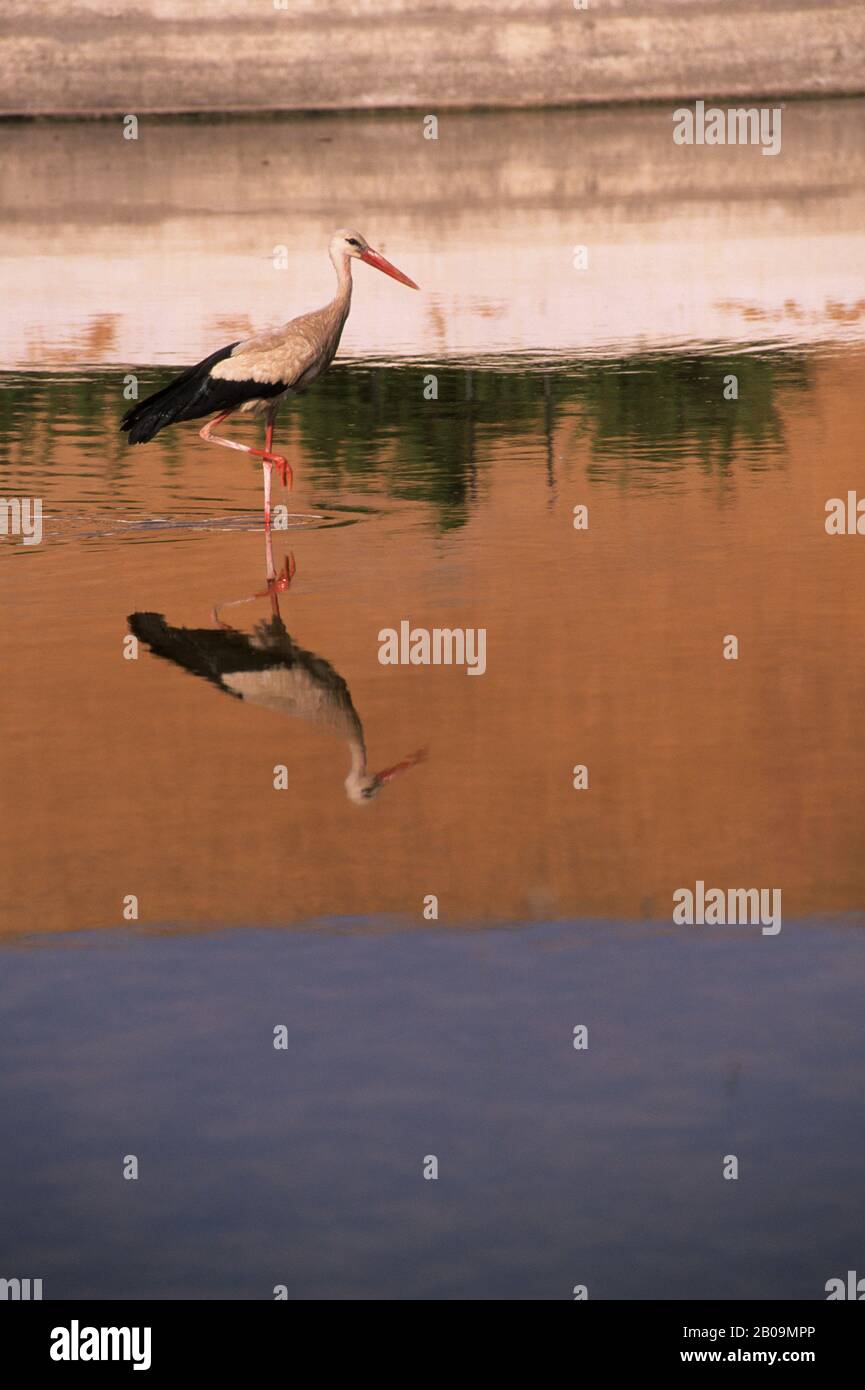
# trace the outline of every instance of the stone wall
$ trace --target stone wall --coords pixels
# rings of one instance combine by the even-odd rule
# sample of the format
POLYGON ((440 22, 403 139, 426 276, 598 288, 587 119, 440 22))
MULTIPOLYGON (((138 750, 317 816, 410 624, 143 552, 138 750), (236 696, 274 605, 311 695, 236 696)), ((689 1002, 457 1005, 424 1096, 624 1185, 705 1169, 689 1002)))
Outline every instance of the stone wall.
POLYGON ((59 0, 50 6, 27 0, 4 0, 0 16, 0 115, 70 115, 416 108, 431 112, 454 107, 545 106, 676 98, 857 93, 865 90, 865 5, 862 0, 102 0, 59 0))

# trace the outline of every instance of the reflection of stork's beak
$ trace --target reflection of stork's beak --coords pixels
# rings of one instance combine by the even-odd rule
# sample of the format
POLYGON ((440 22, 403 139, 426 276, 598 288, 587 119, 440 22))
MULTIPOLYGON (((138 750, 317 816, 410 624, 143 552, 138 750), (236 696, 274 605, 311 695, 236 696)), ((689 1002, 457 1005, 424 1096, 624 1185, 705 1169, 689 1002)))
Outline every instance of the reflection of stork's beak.
POLYGON ((411 288, 418 290, 419 286, 381 255, 370 248, 365 248, 360 257, 363 261, 411 288))
POLYGON ((391 780, 398 774, 413 767, 426 758, 427 749, 421 749, 395 765, 379 772, 374 775, 374 785, 376 789, 391 780))

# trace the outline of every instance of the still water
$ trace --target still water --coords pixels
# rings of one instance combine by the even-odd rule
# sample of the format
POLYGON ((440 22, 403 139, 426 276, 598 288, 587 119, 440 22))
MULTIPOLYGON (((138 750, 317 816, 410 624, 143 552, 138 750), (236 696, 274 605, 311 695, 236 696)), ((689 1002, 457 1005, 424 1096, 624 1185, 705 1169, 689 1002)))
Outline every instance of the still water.
POLYGON ((42 544, 0 537, 3 751, 2 985, 7 1041, 0 1066, 3 1275, 44 1279, 46 1297, 266 1297, 281 1283, 292 1298, 568 1298, 579 1283, 594 1297, 811 1298, 862 1258, 863 914, 863 540, 825 534, 825 502, 861 487, 865 393, 861 229, 865 185, 860 104, 794 107, 782 160, 672 169, 660 112, 460 118, 464 136, 420 182, 414 130, 402 119, 316 122, 286 123, 269 183, 243 173, 260 123, 157 125, 139 151, 115 148, 104 126, 8 128, 10 160, 29 172, 0 241, 10 286, 0 386, 2 496, 43 499, 42 544), (276 438, 296 474, 268 588, 258 467, 180 427, 135 450, 116 432, 131 372, 145 394, 182 363, 247 330, 312 306, 331 293, 322 246, 334 221, 355 223, 423 286, 426 298, 359 274, 343 362, 282 413, 276 438), (672 892, 696 883, 781 889, 784 929, 672 926, 672 892), (381 665, 378 633, 405 620, 420 628, 485 628, 486 670, 381 665), (288 655, 292 699, 255 697, 224 671, 259 667, 265 638, 288 655), (369 800, 350 795, 360 748, 368 773, 408 763, 369 800), (231 172, 219 199, 198 147, 205 133, 231 172), (575 241, 593 243, 596 278, 580 280, 569 259, 575 241), (286 215, 278 177, 292 174, 298 212, 286 215), (270 254, 282 242, 296 268, 280 280, 270 254), (357 147, 392 152, 364 177, 357 147), (324 206, 335 182, 351 192, 343 215, 324 206), (740 1158, 739 1182, 721 1179, 726 1154, 740 1158), (127 1154, 140 1158, 138 1182, 121 1178, 127 1154), (425 1156, 439 1158, 439 1180, 423 1180, 425 1156), (588 767, 588 790, 573 790, 575 765, 588 767))

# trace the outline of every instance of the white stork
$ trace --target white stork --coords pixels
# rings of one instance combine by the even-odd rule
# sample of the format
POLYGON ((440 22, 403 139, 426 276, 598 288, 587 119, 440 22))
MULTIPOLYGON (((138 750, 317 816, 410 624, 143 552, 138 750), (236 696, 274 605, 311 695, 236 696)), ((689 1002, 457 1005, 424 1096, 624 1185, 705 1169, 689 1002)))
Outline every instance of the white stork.
POLYGON ((343 229, 333 235, 328 250, 337 275, 337 294, 324 308, 294 318, 282 327, 229 344, 175 377, 169 384, 128 410, 119 427, 128 433, 129 444, 146 443, 168 425, 217 413, 199 432, 202 439, 263 459, 265 528, 270 526, 271 473, 276 465, 284 486, 291 486, 292 473, 286 458, 272 452, 273 423, 285 395, 303 391, 327 369, 336 353, 351 304, 352 281, 351 260, 357 258, 416 290, 420 287, 377 252, 356 232, 343 229), (264 447, 261 451, 211 432, 236 410, 265 415, 266 423, 264 447))

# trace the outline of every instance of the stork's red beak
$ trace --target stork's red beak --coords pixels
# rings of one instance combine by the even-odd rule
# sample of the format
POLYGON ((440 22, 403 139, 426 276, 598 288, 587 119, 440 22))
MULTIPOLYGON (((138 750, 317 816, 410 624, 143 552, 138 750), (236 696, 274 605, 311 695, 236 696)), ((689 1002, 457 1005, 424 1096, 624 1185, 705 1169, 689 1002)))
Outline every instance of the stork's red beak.
POLYGON ((398 774, 413 767, 426 758, 427 749, 421 749, 395 765, 375 774, 375 785, 380 786, 391 780, 398 774))
POLYGON ((409 287, 418 290, 419 286, 381 255, 370 248, 366 248, 361 254, 361 259, 365 262, 409 287))

